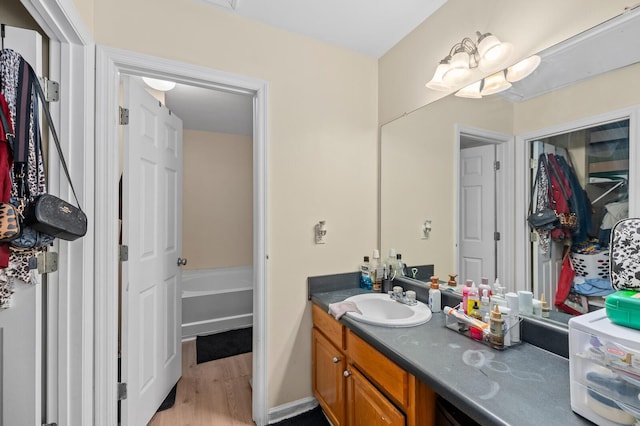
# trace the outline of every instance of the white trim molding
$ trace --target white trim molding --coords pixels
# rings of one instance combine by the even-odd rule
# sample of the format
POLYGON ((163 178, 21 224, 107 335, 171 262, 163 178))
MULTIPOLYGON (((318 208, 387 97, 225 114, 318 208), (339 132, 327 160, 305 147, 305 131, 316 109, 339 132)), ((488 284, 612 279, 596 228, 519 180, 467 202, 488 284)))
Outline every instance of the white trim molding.
POLYGON ((513 237, 515 224, 514 215, 515 205, 511 202, 515 190, 514 183, 515 170, 514 151, 514 136, 485 129, 456 124, 454 133, 456 152, 454 156, 455 172, 454 178, 456 195, 454 208, 456 225, 454 239, 455 264, 453 269, 458 270, 460 259, 459 239, 460 203, 460 143, 462 135, 470 136, 487 144, 492 144, 498 146, 496 159, 501 165, 496 183, 497 201, 497 207, 496 212, 498 225, 497 230, 501 235, 500 244, 498 244, 497 256, 499 260, 496 275, 501 282, 507 284, 510 292, 515 282, 515 271, 513 265, 509 260, 509 253, 513 253, 515 242, 513 237))
MULTIPOLYGON (((71 426, 89 425, 93 423, 93 255, 93 210, 94 202, 93 179, 94 149, 94 85, 95 43, 76 10, 67 0, 20 0, 23 5, 50 39, 50 78, 59 82, 62 86, 60 101, 52 106, 52 112, 61 141, 61 145, 81 204, 89 220, 87 235, 74 242, 60 242, 57 247, 60 257, 58 274, 49 274, 48 328, 48 336, 46 405, 47 409, 45 423, 53 422, 71 426)), ((49 192, 60 195, 63 199, 72 200, 70 187, 60 167, 58 156, 50 151, 48 177, 49 192)))
POLYGON ((254 420, 258 426, 266 425, 268 420, 267 393, 267 299, 266 295, 267 265, 267 95, 267 85, 265 81, 232 74, 221 71, 98 45, 97 52, 96 85, 96 165, 95 169, 96 225, 95 261, 96 277, 95 317, 96 342, 95 425, 116 425, 116 414, 117 341, 118 233, 118 187, 119 171, 118 160, 118 94, 119 74, 142 75, 175 81, 200 87, 252 95, 254 99, 254 230, 253 389, 253 412, 254 420))

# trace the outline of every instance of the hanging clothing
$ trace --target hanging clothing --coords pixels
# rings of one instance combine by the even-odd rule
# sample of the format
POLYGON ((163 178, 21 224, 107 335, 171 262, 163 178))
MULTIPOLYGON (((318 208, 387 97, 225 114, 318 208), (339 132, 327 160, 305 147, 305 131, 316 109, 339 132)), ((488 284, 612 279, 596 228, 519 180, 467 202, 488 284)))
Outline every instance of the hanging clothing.
MULTIPOLYGON (((4 130, 2 121, 0 121, 0 202, 9 202, 12 187, 11 178, 11 171, 13 164, 11 149, 6 135, 9 133, 13 134, 14 130, 11 122, 9 108, 4 96, 0 93, 0 106, 2 113, 8 120, 8 128, 4 130)), ((7 268, 9 261, 9 242, 0 244, 0 268, 7 268)))
MULTIPOLYGON (((546 166, 545 154, 541 154, 538 161, 539 172, 537 173, 538 179, 536 185, 537 185, 536 208, 536 212, 541 211, 548 207, 550 207, 549 202, 550 185, 548 177, 549 175, 546 166)), ((539 250, 543 253, 548 254, 550 250, 551 232, 544 230, 537 230, 539 250)))
MULTIPOLYGON (((35 196, 46 193, 44 163, 39 149, 40 137, 37 97, 33 91, 23 92, 22 85, 25 81, 25 71, 30 65, 16 52, 10 49, 2 49, 0 53, 0 92, 6 100, 16 136, 16 143, 22 138, 28 148, 26 155, 28 165, 26 179, 30 196, 35 196)), ((11 286, 14 279, 18 279, 27 283, 37 284, 37 275, 29 267, 29 259, 37 254, 37 250, 18 250, 11 247, 9 265, 0 271, 0 285, 11 286)), ((11 197, 18 198, 18 190, 13 170, 12 175, 11 197)))

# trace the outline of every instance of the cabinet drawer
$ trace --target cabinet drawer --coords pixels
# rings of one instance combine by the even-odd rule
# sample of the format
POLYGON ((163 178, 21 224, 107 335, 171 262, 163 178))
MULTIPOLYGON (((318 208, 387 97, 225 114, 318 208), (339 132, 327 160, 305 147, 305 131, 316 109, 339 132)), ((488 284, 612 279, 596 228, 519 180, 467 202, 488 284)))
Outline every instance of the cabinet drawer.
POLYGON ((360 375, 357 370, 353 370, 349 379, 350 395, 350 426, 405 426, 406 422, 404 414, 397 409, 393 404, 372 385, 368 381, 364 376, 360 375))
POLYGON ((331 315, 324 311, 317 305, 313 304, 312 309, 312 315, 313 325, 319 330, 339 349, 344 350, 345 348, 344 326, 334 319, 331 315))
POLYGON ((408 399, 409 377, 408 373, 395 364, 363 340, 349 330, 347 343, 348 353, 352 363, 356 365, 361 372, 373 382, 389 397, 395 402, 405 409, 408 405, 408 399))

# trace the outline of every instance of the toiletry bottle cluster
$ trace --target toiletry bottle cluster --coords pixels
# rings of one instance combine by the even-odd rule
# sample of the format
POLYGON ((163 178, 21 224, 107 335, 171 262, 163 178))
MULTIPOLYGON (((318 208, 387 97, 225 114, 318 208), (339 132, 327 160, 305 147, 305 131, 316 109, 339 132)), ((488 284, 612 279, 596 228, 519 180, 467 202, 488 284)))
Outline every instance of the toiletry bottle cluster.
POLYGON ((379 250, 375 249, 373 253, 372 257, 364 256, 363 261, 360 267, 360 288, 377 292, 382 292, 383 281, 392 280, 397 276, 406 276, 406 266, 402 260, 402 254, 396 253, 395 249, 390 249, 389 256, 385 261, 380 258, 379 250))

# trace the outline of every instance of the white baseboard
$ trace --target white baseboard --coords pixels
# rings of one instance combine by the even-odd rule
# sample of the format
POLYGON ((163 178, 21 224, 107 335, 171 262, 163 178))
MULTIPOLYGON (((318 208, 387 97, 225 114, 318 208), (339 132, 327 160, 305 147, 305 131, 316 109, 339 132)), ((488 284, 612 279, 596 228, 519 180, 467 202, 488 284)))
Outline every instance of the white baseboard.
POLYGON ((271 408, 268 414, 269 422, 268 424, 276 423, 285 419, 290 418, 303 413, 309 411, 318 406, 317 400, 313 397, 309 397, 271 408))
POLYGON ((221 318, 214 319, 192 323, 182 324, 182 341, 201 335, 207 335, 241 328, 250 327, 253 325, 253 315, 251 314, 246 314, 221 318))

